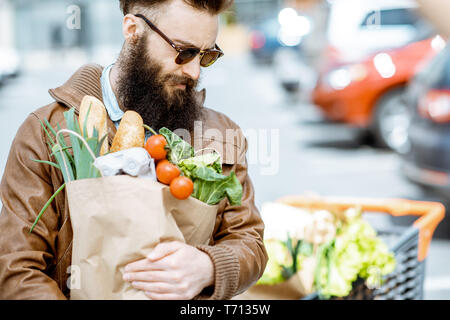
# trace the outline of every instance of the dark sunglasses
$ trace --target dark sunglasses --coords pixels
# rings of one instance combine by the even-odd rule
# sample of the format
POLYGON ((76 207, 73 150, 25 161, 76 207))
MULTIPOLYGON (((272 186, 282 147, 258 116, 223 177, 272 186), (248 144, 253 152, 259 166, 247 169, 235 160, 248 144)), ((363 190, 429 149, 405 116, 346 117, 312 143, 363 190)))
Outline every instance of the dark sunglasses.
POLYGON ((175 49, 178 53, 175 62, 180 65, 185 64, 191 61, 198 55, 200 55, 200 65, 203 67, 208 67, 215 63, 218 59, 224 55, 223 51, 216 44, 215 49, 211 49, 201 50, 199 48, 191 47, 185 48, 177 45, 171 40, 151 22, 144 16, 140 14, 136 14, 135 16, 143 19, 147 23, 150 28, 156 32, 175 49))

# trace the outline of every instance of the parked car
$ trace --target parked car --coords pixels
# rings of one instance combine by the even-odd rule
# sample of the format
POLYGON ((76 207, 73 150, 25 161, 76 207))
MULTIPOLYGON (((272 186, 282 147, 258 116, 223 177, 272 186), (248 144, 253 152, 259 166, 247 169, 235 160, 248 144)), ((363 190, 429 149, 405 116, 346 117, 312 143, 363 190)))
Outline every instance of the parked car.
POLYGON ((416 76, 409 86, 404 97, 404 102, 408 107, 411 114, 411 124, 408 131, 408 149, 402 154, 403 162, 403 173, 412 181, 430 188, 450 200, 450 46, 448 46, 438 55, 422 70, 416 76))
POLYGON ((257 63, 266 63, 271 64, 274 60, 275 55, 280 48, 289 48, 296 52, 299 50, 303 37, 309 33, 311 28, 311 22, 307 17, 300 15, 292 8, 284 8, 275 16, 271 16, 263 19, 252 27, 250 33, 250 47, 252 56, 257 63))
POLYGON ((417 13, 417 4, 415 0, 380 0, 372 1, 350 0, 333 0, 330 5, 329 20, 327 34, 328 43, 329 63, 349 63, 362 60, 373 53, 379 51, 404 46, 412 42, 425 39, 431 36, 432 26, 417 13))
POLYGON ((334 0, 331 5, 328 37, 329 45, 324 52, 324 59, 317 83, 312 95, 312 100, 323 112, 326 118, 361 128, 375 138, 376 145, 397 150, 404 148, 407 141, 407 130, 409 123, 409 115, 406 108, 399 102, 407 84, 421 66, 435 56, 445 45, 445 41, 435 33, 434 29, 417 12, 417 4, 410 0, 384 0, 370 1, 348 0, 334 0))
POLYGON ((317 84, 312 94, 312 101, 320 108, 327 119, 346 123, 350 125, 364 129, 373 134, 378 145, 396 150, 403 148, 407 140, 407 130, 409 123, 409 114, 404 105, 399 102, 407 84, 421 66, 437 54, 445 44, 444 40, 438 36, 432 38, 412 43, 399 48, 378 52, 362 60, 349 64, 338 65, 320 74, 317 84))

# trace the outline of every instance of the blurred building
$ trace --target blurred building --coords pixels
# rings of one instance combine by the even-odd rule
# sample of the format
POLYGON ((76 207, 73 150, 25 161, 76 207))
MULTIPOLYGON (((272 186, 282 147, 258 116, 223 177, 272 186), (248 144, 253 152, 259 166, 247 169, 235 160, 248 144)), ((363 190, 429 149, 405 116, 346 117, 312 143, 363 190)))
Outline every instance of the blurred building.
POLYGON ((48 65, 60 62, 72 61, 75 65, 89 60, 101 63, 109 61, 119 52, 123 41, 121 29, 122 14, 119 8, 119 1, 103 0, 90 1, 86 0, 43 0, 39 1, 17 0, 0 0, 0 23, 2 35, 0 39, 13 39, 8 41, 8 46, 14 46, 23 58, 25 68, 44 68, 48 65))
MULTIPOLYGON (((98 0, 94 1, 84 0, 43 0, 39 1, 19 0, 0 0, 1 12, 8 12, 8 15, 16 18, 2 19, 6 25, 12 25, 17 48, 22 52, 37 50, 75 48, 85 48, 116 47, 122 43, 121 24, 122 15, 119 9, 119 0, 98 0)), ((280 0, 236 0, 233 9, 236 23, 249 23, 263 16, 277 11, 284 2, 280 0)))
POLYGON ((272 15, 277 13, 284 4, 284 0, 234 0, 234 10, 235 18, 236 22, 250 25, 258 22, 272 15))
MULTIPOLYGON (((61 52, 65 57, 64 61, 89 60, 101 63, 114 58, 120 50, 123 40, 121 28, 122 13, 119 8, 119 0, 98 0, 94 1, 84 0, 43 0, 39 1, 19 0, 0 0, 0 29, 2 33, 1 42, 8 42, 8 46, 15 46, 24 58, 24 62, 30 67, 36 67, 35 61, 38 60, 45 65, 46 56, 49 63, 54 63, 57 58, 61 57, 61 52), (58 57, 54 56, 57 51, 58 57), (80 57, 77 60, 74 56, 80 57)), ((269 14, 277 11, 284 2, 280 0, 236 0, 231 14, 233 22, 246 24, 269 14)))
MULTIPOLYGON (((92 61, 102 64, 114 61, 120 51, 123 41, 121 26, 122 14, 119 8, 119 0, 42 0, 38 1, 22 0, 0 0, 0 47, 15 47, 23 59, 24 69, 44 69, 49 66, 61 65, 71 67, 85 62, 92 61)), ((281 8, 289 6, 301 10, 312 16, 322 13, 321 8, 317 9, 317 3, 326 3, 326 0, 236 0, 231 11, 223 16, 221 20, 224 24, 235 23, 241 27, 239 33, 243 39, 240 43, 245 43, 245 26, 270 16, 276 16, 281 8)), ((316 56, 319 34, 315 34, 307 45, 312 48, 312 56, 316 56)), ((315 32, 321 32, 317 22, 315 32)), ((224 31, 225 36, 231 32, 224 31)))
POLYGON ((13 21, 13 7, 10 1, 4 0, 0 0, 0 48, 14 47, 13 21))
POLYGON ((266 18, 277 14, 282 8, 287 7, 293 8, 301 12, 312 10, 319 4, 327 1, 325 0, 235 0, 234 4, 236 19, 239 23, 252 24, 266 18))
POLYGON ((302 44, 304 57, 311 67, 317 70, 322 63, 324 49, 328 44, 327 33, 330 10, 330 5, 329 1, 323 0, 285 0, 285 5, 293 8, 305 15, 308 16, 313 25, 310 32, 307 37, 305 37, 302 44))
POLYGON ((81 47, 86 48, 116 45, 121 42, 121 27, 120 23, 122 16, 119 7, 119 1, 101 0, 92 1, 84 0, 43 0, 39 1, 13 0, 15 16, 15 36, 17 40, 17 48, 22 51, 39 50, 53 48, 66 48, 81 47))

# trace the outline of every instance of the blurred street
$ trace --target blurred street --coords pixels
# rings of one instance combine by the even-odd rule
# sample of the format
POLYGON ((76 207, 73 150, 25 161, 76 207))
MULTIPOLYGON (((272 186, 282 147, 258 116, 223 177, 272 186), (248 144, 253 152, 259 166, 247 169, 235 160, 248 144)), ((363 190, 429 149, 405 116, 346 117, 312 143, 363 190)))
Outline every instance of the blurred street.
MULTIPOLYGON (((259 208, 266 201, 273 201, 284 195, 314 193, 321 195, 400 198, 419 200, 441 200, 433 196, 425 195, 421 189, 405 180, 400 173, 400 160, 393 152, 375 148, 363 142, 359 131, 324 121, 316 109, 299 95, 288 95, 280 86, 271 67, 255 65, 247 53, 236 53, 225 57, 212 68, 204 70, 203 79, 200 86, 207 88, 206 106, 227 114, 230 118, 240 125, 249 140, 249 155, 256 153, 260 139, 267 140, 266 133, 270 138, 272 130, 277 133, 270 144, 274 150, 267 150, 266 154, 272 154, 270 158, 259 155, 250 162, 250 175, 255 185, 256 193, 256 202, 259 208), (254 132, 258 133, 259 140, 251 137, 254 132)), ((26 71, 0 88, 0 127, 2 139, 0 139, 0 177, 3 173, 9 148, 16 131, 28 113, 52 101, 46 90, 61 85, 77 68, 73 62, 70 66, 56 65, 47 70, 26 71)), ((445 239, 434 239, 431 246, 426 270, 425 299, 450 299, 450 263, 448 259, 450 251, 450 241, 445 239)), ((450 235, 447 223, 442 225, 447 230, 438 229, 438 233, 450 235)), ((393 222, 387 217, 380 217, 381 222, 387 225, 393 222)))

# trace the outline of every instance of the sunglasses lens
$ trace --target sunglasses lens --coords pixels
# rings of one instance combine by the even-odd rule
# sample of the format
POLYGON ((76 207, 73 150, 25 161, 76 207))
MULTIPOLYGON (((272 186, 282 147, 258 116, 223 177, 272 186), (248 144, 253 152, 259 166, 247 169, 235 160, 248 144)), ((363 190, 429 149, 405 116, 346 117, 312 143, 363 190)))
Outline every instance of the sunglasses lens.
POLYGON ((200 64, 202 67, 206 67, 210 66, 217 61, 220 56, 221 56, 220 52, 216 51, 209 51, 204 54, 201 60, 200 64))
POLYGON ((184 64, 189 62, 196 57, 199 52, 199 50, 194 48, 189 48, 181 51, 178 55, 175 62, 178 64, 184 64))

